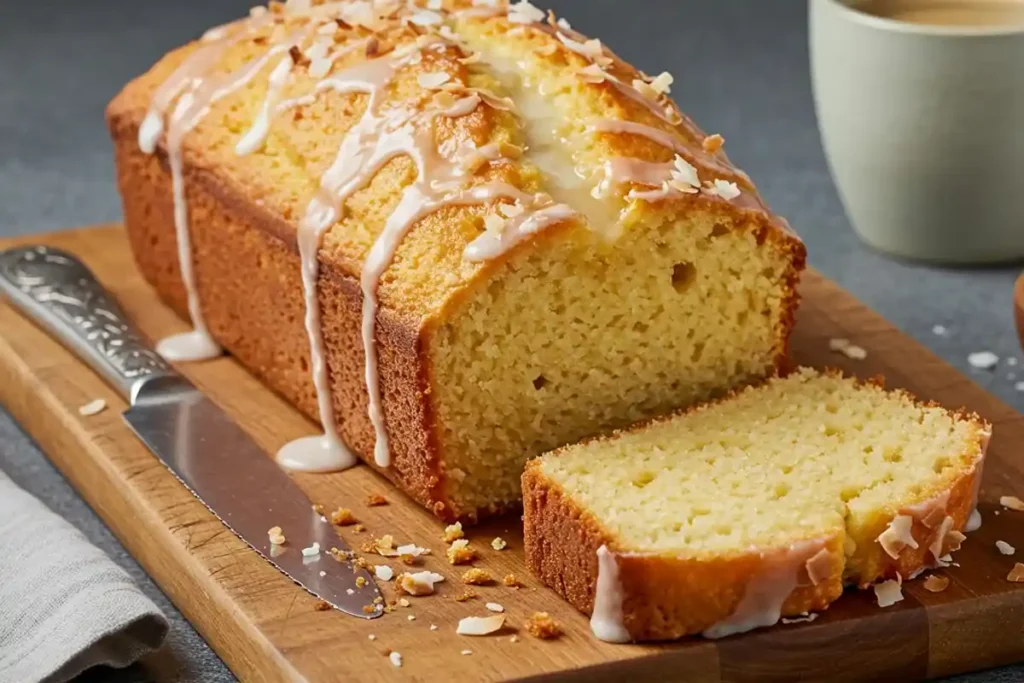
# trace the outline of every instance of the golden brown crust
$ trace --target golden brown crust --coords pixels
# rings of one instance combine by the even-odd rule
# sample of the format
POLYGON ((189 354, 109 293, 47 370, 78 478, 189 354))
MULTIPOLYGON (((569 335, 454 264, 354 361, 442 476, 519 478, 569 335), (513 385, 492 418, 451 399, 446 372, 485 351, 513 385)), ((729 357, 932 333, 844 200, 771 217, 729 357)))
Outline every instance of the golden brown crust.
MULTIPOLYGON (((972 463, 945 488, 923 492, 917 502, 877 517, 860 530, 852 555, 844 555, 844 536, 829 541, 833 563, 828 580, 816 586, 798 587, 783 604, 782 616, 824 609, 841 594, 844 582, 864 587, 882 579, 909 578, 937 565, 933 544, 937 544, 939 558, 960 547, 950 531, 962 531, 975 505, 992 426, 972 412, 946 411, 953 419, 972 423, 972 441, 960 460, 972 463), (899 514, 914 516, 911 533, 919 548, 905 547, 892 558, 877 540, 899 514), (949 527, 942 527, 939 519, 952 518, 949 527), (937 516, 924 521, 933 510, 937 516)), ((665 640, 701 632, 730 615, 752 577, 757 575, 756 554, 706 561, 626 553, 617 556, 623 599, 624 624, 634 640, 665 640)), ((541 457, 528 462, 523 477, 524 515, 524 546, 528 566, 534 574, 582 612, 592 613, 598 572, 597 550, 603 544, 614 550, 616 539, 589 513, 579 507, 558 483, 543 475, 541 457)), ((753 387, 734 391, 704 406, 695 406, 584 442, 611 440, 728 399, 753 387)), ((933 401, 923 402, 904 390, 894 390, 920 406, 939 407, 933 401)), ((881 377, 856 382, 881 388, 885 384, 881 377)), ((553 451, 543 457, 554 457, 574 445, 553 451)), ((842 378, 843 372, 831 368, 825 373, 842 378)))
MULTIPOLYGON (((702 632, 732 615, 752 580, 758 576, 763 565, 759 554, 751 552, 732 557, 707 560, 626 553, 617 555, 623 602, 623 623, 634 641, 670 640, 702 632)), ((524 547, 528 566, 535 575, 583 613, 592 614, 598 574, 597 549, 604 544, 614 551, 615 541, 593 516, 584 511, 553 481, 544 476, 538 459, 528 464, 523 476, 524 514, 524 547)), ((842 593, 842 538, 839 534, 825 543, 830 557, 828 575, 817 584, 798 586, 784 602, 781 613, 784 617, 824 609, 842 593)))

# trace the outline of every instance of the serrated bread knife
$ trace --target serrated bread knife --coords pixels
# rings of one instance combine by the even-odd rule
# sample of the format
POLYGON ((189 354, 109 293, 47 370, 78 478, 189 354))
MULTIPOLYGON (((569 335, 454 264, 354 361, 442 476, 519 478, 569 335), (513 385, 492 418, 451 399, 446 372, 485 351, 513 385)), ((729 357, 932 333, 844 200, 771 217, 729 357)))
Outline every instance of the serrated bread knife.
POLYGON ((381 616, 383 605, 372 575, 349 561, 340 562, 328 552, 334 547, 351 557, 348 546, 338 537, 329 521, 325 522, 299 487, 225 412, 148 347, 115 301, 84 264, 67 252, 45 246, 24 246, 0 252, 0 289, 19 310, 53 336, 122 393, 131 406, 123 415, 127 424, 156 457, 235 534, 294 581, 343 612, 368 619, 381 616), (267 530, 280 526, 287 540, 281 546, 271 546, 267 530), (320 553, 301 551, 319 544, 320 553))

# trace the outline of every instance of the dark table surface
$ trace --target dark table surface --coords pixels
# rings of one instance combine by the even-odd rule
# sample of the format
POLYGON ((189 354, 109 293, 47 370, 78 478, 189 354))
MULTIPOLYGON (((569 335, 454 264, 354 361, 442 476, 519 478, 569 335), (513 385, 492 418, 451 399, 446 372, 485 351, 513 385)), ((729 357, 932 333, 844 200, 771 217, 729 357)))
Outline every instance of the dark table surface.
MULTIPOLYGON (((1012 282, 1019 268, 947 269, 896 262, 865 249, 852 233, 827 171, 816 128, 808 73, 806 4, 800 0, 548 0, 547 4, 585 33, 600 36, 618 53, 651 74, 666 70, 675 74, 674 97, 704 129, 724 134, 731 158, 750 173, 773 208, 788 219, 807 242, 811 262, 908 333, 1018 409, 1024 409, 1024 393, 1016 392, 1013 369, 1004 360, 1021 355, 1011 318, 1012 282), (967 363, 967 353, 989 349, 1004 359, 994 372, 973 370, 967 363), (945 337, 932 332, 935 324, 949 328, 945 337)), ((114 188, 111 155, 102 117, 103 107, 122 85, 171 48, 199 35, 205 28, 244 14, 249 4, 235 0, 94 0, 36 0, 6 5, 0 19, 0 236, 26 234, 119 219, 120 205, 114 188)), ((152 671, 94 672, 89 680, 170 680, 216 682, 234 680, 228 670, 6 412, 0 409, 0 468, 74 524, 124 568, 167 613, 173 624, 166 652, 156 659, 152 671)), ((1024 666, 959 677, 957 683, 1014 683, 1024 680, 1024 666)))

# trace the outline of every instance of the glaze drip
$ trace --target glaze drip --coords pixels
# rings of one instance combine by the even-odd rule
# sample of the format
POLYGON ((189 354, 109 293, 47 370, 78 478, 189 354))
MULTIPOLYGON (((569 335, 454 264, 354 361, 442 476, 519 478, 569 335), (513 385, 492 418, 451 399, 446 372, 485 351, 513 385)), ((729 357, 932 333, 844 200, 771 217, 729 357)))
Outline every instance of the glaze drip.
POLYGON ((598 571, 592 615, 590 622, 592 633, 602 641, 616 643, 626 643, 632 640, 630 635, 623 622, 623 594, 618 564, 615 555, 603 544, 597 551, 598 571))

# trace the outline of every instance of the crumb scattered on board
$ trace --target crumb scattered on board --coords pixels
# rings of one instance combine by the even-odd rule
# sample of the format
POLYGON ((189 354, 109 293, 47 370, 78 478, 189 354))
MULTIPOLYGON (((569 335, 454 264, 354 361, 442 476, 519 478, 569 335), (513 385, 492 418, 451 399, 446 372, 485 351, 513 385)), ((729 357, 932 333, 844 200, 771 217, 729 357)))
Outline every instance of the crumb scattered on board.
POLYGON ((507 542, 500 537, 496 537, 491 541, 491 545, 494 550, 499 551, 504 550, 507 546, 507 542))
POLYGON ((490 573, 486 570, 478 568, 471 568, 464 573, 461 579, 463 584, 472 585, 490 585, 494 581, 490 573))
POLYGON ((969 364, 976 369, 986 370, 990 370, 996 367, 999 362, 999 356, 990 351, 980 351, 969 354, 967 359, 969 364))
POLYGON ((504 625, 505 615, 498 614, 484 617, 477 617, 471 616, 460 619, 455 632, 460 635, 475 636, 482 636, 491 634, 501 629, 504 625))
POLYGON ((356 524, 357 520, 350 509, 342 507, 339 507, 331 513, 330 518, 332 523, 339 526, 347 526, 356 524))
POLYGON ((402 656, 398 651, 391 651, 388 656, 393 666, 397 667, 401 667, 403 663, 402 656))
POLYGON ((1013 555, 1015 552, 1015 547, 1006 542, 1002 540, 997 540, 995 544, 1000 553, 1004 555, 1013 555))
POLYGON ((332 609, 331 605, 325 601, 320 600, 315 603, 314 608, 317 611, 328 611, 332 609))
POLYGON ((897 580, 888 580, 875 584, 873 587, 879 607, 885 608, 903 600, 904 598, 901 587, 901 582, 897 580))
POLYGON ((949 577, 935 575, 931 575, 927 577, 923 583, 923 587, 930 592, 941 592, 947 588, 950 582, 949 577))
POLYGON ((1024 563, 1017 562, 1007 576, 1007 580, 1011 582, 1024 582, 1024 563))
POLYGON ((519 588, 525 585, 513 574, 511 573, 504 576, 502 580, 505 586, 515 588, 519 588))
POLYGON ((477 559, 477 555, 476 550, 470 547, 466 539, 458 539, 451 544, 446 553, 449 562, 453 565, 468 564, 477 559))
POLYGON ((1004 507, 1016 511, 1024 511, 1024 501, 1015 496, 1001 496, 999 503, 1004 507))
POLYGON ((268 529, 268 538, 271 544, 277 546, 283 545, 286 541, 286 539, 280 526, 276 526, 268 529))
POLYGON ((493 612, 500 613, 504 613, 505 609, 501 604, 493 602, 489 602, 485 604, 486 609, 493 612))
POLYGON ((366 503, 370 507, 377 506, 387 505, 388 503, 387 499, 383 495, 379 493, 372 493, 368 495, 366 503))
POLYGON ((559 624, 546 612, 536 612, 527 619, 524 625, 528 633, 537 638, 544 639, 553 639, 558 637, 562 634, 562 630, 559 624))
POLYGON ((829 348, 834 352, 841 353, 851 359, 856 360, 863 360, 867 358, 867 353, 865 349, 850 342, 850 340, 843 338, 834 338, 829 340, 829 348))
POLYGON ((102 399, 96 399, 79 407, 78 411, 81 416, 87 417, 95 415, 105 410, 107 403, 102 399))
POLYGON ((462 592, 454 597, 455 602, 463 602, 467 601, 476 597, 476 593, 471 590, 467 589, 462 592))
POLYGON ((464 537, 464 533, 461 522, 455 522, 455 523, 446 527, 442 536, 442 540, 447 543, 451 543, 464 537))

